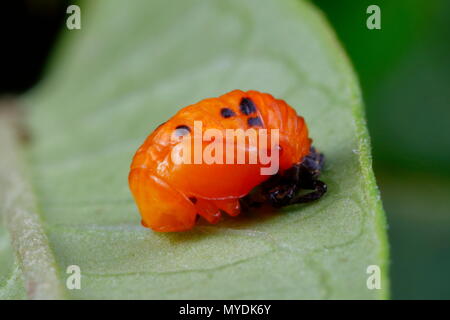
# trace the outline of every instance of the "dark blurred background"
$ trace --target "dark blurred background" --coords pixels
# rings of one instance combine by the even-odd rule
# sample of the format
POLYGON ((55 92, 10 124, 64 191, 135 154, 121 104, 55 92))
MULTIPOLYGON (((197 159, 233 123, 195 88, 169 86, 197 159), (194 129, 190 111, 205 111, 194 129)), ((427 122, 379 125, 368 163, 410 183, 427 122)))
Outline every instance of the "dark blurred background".
POLYGON ((0 3, 0 17, 1 53, 0 68, 2 76, 0 78, 0 94, 18 94, 24 92, 37 82, 42 75, 43 68, 61 27, 65 24, 66 10, 70 2, 63 0, 7 0, 0 3))
MULTIPOLYGON (((355 0, 313 0, 315 4, 325 13, 350 57, 360 80, 366 105, 366 110, 373 148, 374 167, 388 219, 391 250, 391 275, 392 299, 450 299, 450 79, 450 0, 389 0, 377 1, 355 0), (370 30, 366 28, 367 6, 377 4, 381 9, 381 30, 370 30)), ((2 44, 0 64, 2 76, 0 80, 0 95, 20 94, 33 86, 42 76, 43 69, 60 31, 65 23, 67 6, 77 1, 52 0, 5 1, 1 5, 0 29, 2 44)))

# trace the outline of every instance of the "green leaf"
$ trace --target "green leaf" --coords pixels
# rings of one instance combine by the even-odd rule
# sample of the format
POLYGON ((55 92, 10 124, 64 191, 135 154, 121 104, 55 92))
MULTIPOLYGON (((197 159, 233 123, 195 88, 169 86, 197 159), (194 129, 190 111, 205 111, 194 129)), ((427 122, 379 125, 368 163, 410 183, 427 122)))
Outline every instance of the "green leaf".
POLYGON ((22 157, 18 136, 19 121, 11 103, 1 103, 0 108, 0 149, 2 153, 0 160, 0 256, 1 261, 0 274, 0 299, 18 299, 27 296, 31 298, 40 299, 52 299, 61 297, 63 293, 62 288, 57 276, 54 258, 48 244, 48 240, 42 228, 37 211, 36 202, 29 181, 26 177, 26 172, 22 157))
POLYGON ((67 265, 79 265, 82 273, 82 290, 67 290, 66 295, 73 298, 293 298, 385 298, 388 294, 386 259, 387 255, 384 215, 371 167, 369 139, 365 125, 360 92, 353 72, 346 57, 322 16, 307 2, 291 0, 205 1, 137 1, 101 0, 82 4, 82 30, 66 31, 44 82, 24 99, 32 140, 27 153, 44 229, 59 270, 60 283, 65 284, 67 265), (227 219, 216 225, 201 224, 190 232, 171 234, 156 233, 140 226, 140 218, 128 189, 127 176, 132 156, 148 134, 182 107, 208 97, 217 96, 236 88, 264 91, 286 100, 306 119, 315 144, 328 157, 323 179, 329 186, 329 193, 317 203, 289 207, 276 214, 251 213, 227 219), (382 290, 369 290, 366 285, 368 265, 379 265, 382 270, 382 290))

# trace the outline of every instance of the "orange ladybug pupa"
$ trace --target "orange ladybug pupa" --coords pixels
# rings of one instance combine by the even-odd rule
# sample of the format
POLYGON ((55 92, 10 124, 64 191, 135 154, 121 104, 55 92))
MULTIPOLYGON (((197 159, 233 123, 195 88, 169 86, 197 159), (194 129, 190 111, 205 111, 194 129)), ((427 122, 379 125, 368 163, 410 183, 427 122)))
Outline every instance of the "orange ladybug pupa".
MULTIPOLYGON (((241 205, 252 206, 265 202, 275 207, 312 201, 321 197, 326 191, 326 185, 318 179, 325 158, 312 147, 305 121, 287 103, 268 94, 255 91, 246 91, 235 90, 217 98, 206 99, 182 109, 168 121, 162 124, 151 133, 136 153, 133 159, 129 176, 129 185, 142 217, 142 224, 156 231, 165 232, 183 231, 193 228, 198 214, 211 223, 218 222, 223 212, 236 217, 241 211, 241 205), (245 144, 239 144, 238 135, 228 140, 230 132, 242 133, 250 129, 259 134, 266 132, 267 140, 272 139, 272 143, 264 143, 246 136, 245 144), (258 157, 265 153, 269 157, 275 155, 277 168, 272 174, 266 174, 272 164, 258 157), (201 158, 203 154, 211 155, 216 161, 201 158), (310 193, 299 195, 299 191, 304 189, 313 190, 310 193), (236 164, 240 152, 246 160, 236 164), (185 150, 192 150, 191 155, 185 150), (180 157, 187 161, 180 161, 180 157), (253 157, 253 161, 247 161, 253 157)), ((261 139, 262 134, 253 136, 261 139)))

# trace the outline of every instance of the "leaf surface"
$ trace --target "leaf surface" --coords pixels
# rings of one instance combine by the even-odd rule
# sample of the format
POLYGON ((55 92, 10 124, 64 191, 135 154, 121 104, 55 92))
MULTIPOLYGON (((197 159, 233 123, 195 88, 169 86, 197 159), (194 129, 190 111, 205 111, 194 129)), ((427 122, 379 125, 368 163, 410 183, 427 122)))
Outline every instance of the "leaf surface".
POLYGON ((312 299, 331 298, 386 298, 388 290, 384 215, 371 166, 369 139, 364 120, 361 97, 356 78, 346 57, 324 19, 309 3, 295 0, 201 1, 139 1, 100 0, 81 4, 83 29, 66 32, 58 48, 45 80, 24 99, 32 138, 27 155, 43 226, 58 267, 61 283, 65 283, 67 265, 79 265, 82 273, 82 289, 66 291, 67 298, 222 298, 312 299), (189 233, 160 234, 141 227, 138 213, 128 189, 127 177, 132 156, 148 134, 182 107, 208 97, 213 97, 238 88, 244 90, 255 89, 285 100, 306 118, 315 145, 326 155, 327 163, 322 177, 329 187, 329 193, 317 203, 289 207, 275 214, 253 213, 227 219, 216 225, 201 224, 189 233), (366 269, 370 264, 382 267, 382 290, 368 290, 366 269))

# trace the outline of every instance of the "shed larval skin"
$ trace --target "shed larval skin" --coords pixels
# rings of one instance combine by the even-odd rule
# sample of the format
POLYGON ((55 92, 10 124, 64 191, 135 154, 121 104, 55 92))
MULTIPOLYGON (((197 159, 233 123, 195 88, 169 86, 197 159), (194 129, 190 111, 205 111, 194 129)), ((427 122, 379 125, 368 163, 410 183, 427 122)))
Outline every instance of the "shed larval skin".
MULTIPOLYGON (((241 212, 239 199, 247 195, 252 189, 268 179, 271 175, 262 175, 260 169, 270 165, 258 163, 254 164, 226 164, 224 155, 223 164, 211 163, 192 164, 175 163, 171 157, 172 149, 180 143, 182 137, 178 140, 172 138, 175 130, 194 128, 194 121, 202 121, 202 133, 211 128, 220 130, 226 136, 225 129, 266 129, 270 135, 270 129, 279 129, 279 144, 275 151, 279 153, 279 174, 301 161, 309 153, 311 142, 308 136, 308 129, 303 117, 297 115, 294 109, 282 100, 275 99, 272 95, 255 91, 234 90, 217 98, 209 98, 184 108, 150 134, 134 156, 129 177, 129 185, 141 215, 143 225, 159 232, 173 232, 191 229, 194 225, 198 214, 211 223, 217 223, 221 216, 221 212, 225 212, 231 216, 236 216, 241 212), (256 117, 256 121, 248 120, 256 117)), ((244 149, 248 160, 251 152, 258 152, 258 146, 247 145, 244 149)), ((202 139, 202 151, 212 142, 202 139)), ((224 138, 222 150, 226 150, 226 142, 224 138)), ((274 152, 267 143, 267 152, 274 152)))

